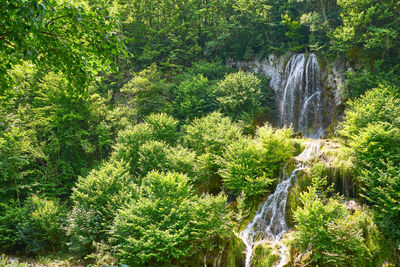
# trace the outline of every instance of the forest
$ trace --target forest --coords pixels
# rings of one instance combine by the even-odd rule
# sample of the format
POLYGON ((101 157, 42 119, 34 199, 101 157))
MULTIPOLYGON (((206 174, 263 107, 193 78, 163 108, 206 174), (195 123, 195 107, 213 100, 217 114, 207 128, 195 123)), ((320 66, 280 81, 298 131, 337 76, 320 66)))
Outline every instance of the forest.
POLYGON ((0 0, 0 266, 203 266, 207 267, 236 266, 400 266, 400 1, 393 0, 0 0))

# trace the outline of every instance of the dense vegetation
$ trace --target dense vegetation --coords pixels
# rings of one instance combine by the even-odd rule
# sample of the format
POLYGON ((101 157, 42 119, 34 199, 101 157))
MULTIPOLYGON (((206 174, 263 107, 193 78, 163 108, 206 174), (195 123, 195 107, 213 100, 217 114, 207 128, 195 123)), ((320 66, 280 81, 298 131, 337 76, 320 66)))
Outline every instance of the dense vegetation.
MULTIPOLYGON (((302 175, 305 185, 297 197, 297 204, 293 209, 294 232, 289 243, 294 264, 318 266, 374 266, 400 263, 400 41, 400 2, 391 0, 206 0, 0 0, 0 253, 34 257, 52 254, 74 256, 74 262, 101 264, 127 264, 133 266, 193 266, 202 264, 203 256, 221 256, 224 265, 239 266, 237 234, 251 217, 258 206, 274 189, 282 169, 300 152, 301 140, 292 138, 292 130, 272 128, 276 114, 275 97, 266 77, 228 67, 227 58, 241 59, 293 52, 315 52, 330 63, 340 57, 349 66, 343 91, 346 104, 338 117, 343 118, 331 137, 341 144, 338 150, 351 172, 337 172, 351 179, 356 188, 356 207, 348 208, 348 199, 333 190, 327 172, 316 163, 302 175)), ((0 258, 0 266, 8 264, 0 258)))

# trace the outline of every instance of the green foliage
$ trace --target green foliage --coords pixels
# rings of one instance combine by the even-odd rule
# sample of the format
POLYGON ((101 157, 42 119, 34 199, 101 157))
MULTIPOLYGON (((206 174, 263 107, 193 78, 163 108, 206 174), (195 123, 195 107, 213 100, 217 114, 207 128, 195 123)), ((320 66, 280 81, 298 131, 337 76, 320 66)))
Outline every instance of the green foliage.
POLYGON ((362 171, 361 180, 364 184, 362 196, 372 203, 376 210, 376 217, 380 226, 382 227, 387 235, 396 240, 399 245, 400 231, 400 170, 398 164, 394 164, 390 162, 383 165, 382 167, 371 170, 362 171))
POLYGON ((138 73, 128 82, 124 86, 121 91, 125 100, 125 104, 127 105, 136 112, 136 117, 137 121, 142 121, 144 117, 148 116, 152 113, 163 112, 168 112, 168 106, 167 97, 168 89, 168 85, 162 77, 162 74, 157 67, 155 63, 149 67, 138 73))
POLYGON ((69 195, 74 182, 78 175, 82 174, 93 166, 94 162, 102 159, 106 157, 110 149, 111 141, 111 133, 109 125, 104 121, 107 110, 104 100, 96 94, 92 95, 75 90, 62 75, 50 73, 43 78, 38 87, 38 91, 33 99, 32 108, 29 119, 32 119, 29 123, 34 130, 38 142, 42 144, 43 153, 46 155, 46 165, 43 170, 47 179, 42 184, 43 189, 50 194, 61 196, 69 195))
POLYGON ((140 145, 147 141, 152 139, 153 129, 150 124, 146 123, 142 123, 136 125, 132 127, 129 127, 119 133, 112 157, 118 160, 123 160, 127 161, 130 165, 131 173, 135 173, 138 167, 137 163, 139 158, 138 152, 140 145))
POLYGON ((160 113, 158 114, 151 114, 145 118, 145 122, 152 126, 152 133, 153 137, 157 140, 163 141, 170 145, 175 145, 179 136, 178 127, 179 121, 168 115, 164 113, 160 113))
POLYGON ((234 72, 234 68, 228 67, 221 61, 215 61, 209 62, 202 60, 201 61, 194 63, 193 63, 191 67, 187 69, 187 74, 191 75, 189 76, 194 76, 201 75, 205 78, 206 78, 210 81, 220 80, 224 78, 226 74, 234 72))
POLYGON ((400 100, 396 95, 394 88, 380 86, 368 92, 359 98, 348 102, 348 108, 345 113, 346 114, 345 121, 342 126, 340 133, 347 138, 351 139, 356 138, 367 128, 369 124, 383 123, 387 123, 389 127, 400 127, 400 122, 398 118, 400 117, 400 100))
POLYGON ((195 118, 200 118, 213 111, 217 109, 217 105, 214 86, 208 79, 203 77, 202 74, 199 74, 195 76, 190 76, 173 89, 173 104, 174 114, 179 118, 183 120, 191 121, 195 118))
POLYGON ((229 192, 234 193, 237 197, 242 191, 248 197, 253 198, 265 194, 275 179, 277 172, 283 165, 293 154, 293 146, 289 139, 291 134, 290 130, 275 130, 268 125, 258 129, 256 139, 243 138, 231 144, 227 149, 221 161, 221 167, 219 172, 223 179, 225 185, 229 192))
POLYGON ((210 153, 222 156, 223 153, 228 144, 238 139, 241 135, 241 130, 239 126, 235 124, 228 117, 224 117, 221 113, 214 112, 207 116, 199 119, 195 119, 193 122, 186 126, 184 130, 183 141, 186 146, 194 150, 198 154, 210 153))
POLYGON ((1 186, 0 193, 0 199, 5 200, 16 197, 19 201, 21 195, 27 195, 28 191, 32 186, 32 181, 30 175, 31 174, 29 170, 34 161, 42 157, 41 153, 34 146, 27 132, 18 127, 13 127, 0 135, 0 182, 1 186))
POLYGON ((92 251, 96 242, 107 240, 107 233, 118 208, 132 199, 137 197, 137 189, 129 173, 129 168, 125 162, 111 161, 103 164, 100 168, 91 171, 87 177, 80 177, 74 189, 71 197, 73 202, 73 208, 68 219, 68 227, 67 232, 70 239, 69 245, 71 250, 77 253, 83 254, 92 251))
MULTIPOLYGON (((117 140, 112 157, 118 160, 122 160, 127 161, 130 165, 132 175, 138 173, 140 167, 142 168, 139 163, 139 150, 143 144, 149 141, 161 141, 169 145, 173 145, 176 144, 179 134, 177 129, 178 125, 178 121, 163 113, 159 114, 153 114, 146 117, 144 122, 128 128, 119 132, 117 140)), ((142 148, 148 151, 149 148, 142 148)), ((145 158, 148 155, 144 155, 145 158)))
POLYGON ((50 248, 54 250, 58 250, 62 249, 66 239, 64 230, 63 230, 66 212, 65 207, 59 203, 59 201, 33 195, 27 199, 23 206, 19 205, 12 201, 8 203, 0 203, 0 245, 4 251, 19 249, 23 249, 27 254, 35 254, 46 251, 50 248))
POLYGON ((124 263, 138 265, 173 263, 191 255, 197 249, 205 249, 212 250, 216 244, 215 240, 225 236, 229 233, 229 225, 227 225, 227 214, 225 208, 225 198, 208 196, 198 197, 194 196, 186 176, 175 173, 169 173, 165 174, 153 172, 144 177, 139 198, 123 208, 115 219, 112 231, 113 241, 117 249, 117 257, 124 263))
POLYGON ((9 203, 0 202, 0 246, 2 251, 8 251, 16 247, 21 245, 18 238, 18 230, 17 228, 19 223, 22 222, 25 215, 23 211, 17 203, 11 200, 9 203))
POLYGON ((51 248, 54 250, 58 250, 63 247, 66 239, 64 230, 63 230, 65 219, 65 208, 59 204, 58 200, 52 200, 34 195, 26 200, 22 212, 26 213, 25 216, 18 224, 18 241, 24 244, 26 253, 36 253, 45 251, 51 248))
POLYGON ((114 60, 114 56, 121 54, 123 46, 116 33, 117 21, 109 15, 108 9, 102 8, 91 8, 75 5, 71 2, 49 1, 2 0, 2 8, 0 12, 0 56, 2 60, 0 66, 0 75, 3 89, 6 85, 7 77, 6 71, 23 60, 31 60, 40 67, 61 71, 66 74, 76 84, 84 84, 100 70, 109 70, 109 66, 114 60))
POLYGON ((219 104, 221 111, 235 120, 243 120, 247 121, 252 120, 255 114, 260 110, 262 94, 260 87, 260 81, 254 74, 241 71, 227 75, 224 80, 218 83, 216 90, 217 100, 219 104))
POLYGON ((294 217, 296 224, 295 242, 301 251, 307 251, 308 255, 303 263, 304 264, 336 266, 338 265, 351 266, 355 266, 362 263, 368 256, 368 249, 365 244, 362 230, 355 215, 351 216, 346 206, 342 204, 336 199, 325 199, 318 197, 315 187, 310 187, 308 192, 301 194, 300 200, 304 206, 297 209, 294 213, 294 217))
POLYGON ((287 32, 285 33, 286 37, 290 40, 289 47, 291 50, 298 51, 302 51, 305 47, 307 43, 307 37, 308 31, 307 33, 307 28, 298 21, 293 19, 287 14, 283 17, 282 23, 287 27, 287 32))

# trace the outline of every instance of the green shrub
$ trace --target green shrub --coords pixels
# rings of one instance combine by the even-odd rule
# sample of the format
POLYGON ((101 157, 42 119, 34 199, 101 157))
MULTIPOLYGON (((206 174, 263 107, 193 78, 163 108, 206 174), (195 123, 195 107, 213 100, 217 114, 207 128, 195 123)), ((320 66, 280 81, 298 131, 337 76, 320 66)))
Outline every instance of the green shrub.
POLYGON ((228 118, 217 112, 215 112, 207 116, 199 119, 195 119, 193 122, 186 126, 184 130, 183 143, 189 148, 193 149, 198 155, 206 153, 211 153, 217 155, 222 155, 227 145, 236 140, 241 136, 241 130, 239 126, 234 123, 228 118))
POLYGON ((220 108, 223 113, 231 117, 235 121, 239 120, 250 121, 254 118, 255 114, 260 111, 262 95, 260 85, 260 81, 254 74, 241 71, 227 75, 224 80, 218 83, 216 91, 217 99, 220 108))
POLYGON ((27 199, 23 208, 26 217, 18 223, 18 241, 24 244, 26 253, 37 253, 50 250, 51 249, 55 251, 61 249, 65 243, 66 238, 65 236, 64 225, 66 214, 64 207, 60 205, 57 200, 52 200, 34 195, 27 199))
POLYGON ((118 134, 118 138, 112 156, 112 158, 118 161, 123 160, 129 163, 130 167, 131 173, 136 174, 138 167, 139 154, 138 153, 140 145, 141 145, 147 141, 153 139, 153 129, 151 125, 147 123, 142 123, 134 126, 133 127, 129 127, 118 134))
POLYGON ((14 250, 18 247, 22 246, 22 245, 18 238, 18 224, 24 221, 25 217, 25 210, 21 209, 19 205, 15 202, 11 200, 9 203, 4 203, 0 202, 0 245, 1 251, 5 251, 14 250))
POLYGON ((212 250, 219 239, 226 237, 229 232, 229 225, 227 219, 226 200, 223 196, 218 197, 204 196, 199 198, 195 196, 186 176, 181 174, 173 173, 164 174, 156 172, 151 172, 144 178, 139 198, 120 210, 114 221, 112 229, 113 241, 117 250, 117 256, 122 263, 138 266, 145 265, 153 265, 172 264, 192 255, 197 250, 207 249, 212 250))
POLYGON ((273 182, 273 170, 268 168, 268 158, 265 157, 265 151, 262 146, 261 143, 251 139, 243 138, 228 147, 224 157, 221 161, 221 167, 218 173, 223 177, 224 186, 227 188, 228 192, 235 194, 237 197, 242 191, 249 197, 255 197, 263 194, 267 192, 269 187, 273 182))
POLYGON ((308 254, 303 261, 302 264, 329 266, 358 266, 368 259, 368 250, 364 242, 363 233, 356 216, 351 216, 346 206, 342 204, 336 199, 323 199, 317 196, 316 187, 310 187, 308 191, 304 193, 299 197, 304 207, 299 207, 294 213, 294 219, 296 223, 295 244, 302 252, 307 252, 308 254))
POLYGON ((158 70, 157 66, 154 64, 138 73, 127 83, 125 84, 121 90, 122 95, 125 99, 125 103, 135 111, 137 116, 137 121, 140 121, 152 113, 163 112, 167 112, 169 108, 167 99, 168 85, 166 81, 162 77, 162 73, 158 70))
POLYGON ((293 155, 294 147, 290 139, 291 131, 286 129, 280 130, 274 130, 271 126, 267 125, 258 129, 256 135, 256 139, 243 138, 231 144, 227 149, 224 155, 221 159, 221 164, 219 172, 223 179, 225 185, 229 192, 233 193, 237 196, 243 191, 247 197, 254 197, 259 196, 267 192, 269 187, 273 182, 278 170, 280 170, 284 163, 293 155))
POLYGON ((199 62, 193 64, 187 71, 188 74, 193 75, 201 75, 212 81, 214 80, 218 80, 223 79, 226 74, 234 71, 234 69, 230 67, 227 67, 224 63, 220 61, 210 62, 203 61, 199 61, 199 62))
POLYGON ((200 118, 213 111, 217 108, 214 85, 206 78, 201 75, 197 75, 192 77, 191 77, 184 80, 177 86, 173 89, 173 95, 174 99, 173 102, 174 114, 182 120, 189 121, 193 120, 195 118, 200 118))
POLYGON ((345 119, 342 125, 340 132, 343 136, 349 139, 357 138, 362 131, 370 124, 375 124, 379 122, 383 123, 387 123, 392 127, 400 128, 400 105, 400 100, 396 95, 394 88, 381 86, 367 92, 367 93, 359 98, 348 101, 348 108, 345 113, 345 119))
POLYGON ((376 216, 378 223, 382 228, 386 235, 397 241, 398 245, 400 242, 399 240, 400 236, 400 168, 398 164, 393 164, 393 162, 384 163, 382 167, 376 168, 372 170, 364 170, 361 175, 361 181, 363 182, 362 195, 366 199, 373 204, 376 211, 376 216))
POLYGON ((391 128, 388 123, 377 123, 375 124, 370 124, 366 127, 357 136, 353 136, 352 140, 349 142, 352 149, 352 152, 355 157, 355 161, 358 167, 369 169, 373 167, 382 167, 382 161, 390 160, 396 164, 400 164, 400 145, 396 145, 400 143, 400 128, 391 128))
POLYGON ((118 208, 128 201, 137 197, 137 190, 129 173, 129 169, 127 164, 123 162, 113 161, 102 164, 100 168, 92 170, 87 177, 80 177, 74 189, 71 197, 73 202, 73 208, 68 219, 68 234, 70 238, 69 245, 72 251, 80 253, 86 253, 93 250, 94 242, 105 241, 107 238, 107 230, 109 229, 118 208))
POLYGON ((139 173, 141 175, 145 175, 153 170, 164 171, 168 170, 167 163, 167 156, 169 147, 166 143, 158 141, 148 141, 139 147, 139 161, 138 159, 139 173))
POLYGON ((163 141, 170 145, 176 144, 179 134, 178 127, 179 121, 168 115, 164 113, 155 113, 150 115, 145 118, 145 122, 152 126, 152 135, 155 140, 163 141))

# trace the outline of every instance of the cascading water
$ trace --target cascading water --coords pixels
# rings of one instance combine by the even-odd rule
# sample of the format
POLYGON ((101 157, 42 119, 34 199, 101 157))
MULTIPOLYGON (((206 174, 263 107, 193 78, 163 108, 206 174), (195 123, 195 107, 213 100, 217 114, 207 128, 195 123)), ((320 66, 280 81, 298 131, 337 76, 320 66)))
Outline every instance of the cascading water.
POLYGON ((288 194, 292 181, 300 170, 306 168, 307 161, 317 156, 319 152, 319 141, 315 141, 309 143, 301 154, 296 157, 298 164, 297 168, 288 176, 284 168, 282 179, 281 177, 274 193, 269 196, 253 219, 239 235, 246 247, 245 251, 246 255, 245 266, 250 267, 255 247, 268 241, 278 246, 280 255, 280 261, 274 266, 281 267, 287 263, 286 252, 286 247, 280 242, 283 235, 287 230, 285 214, 288 194))
POLYGON ((315 54, 311 53, 307 58, 305 54, 295 54, 291 57, 286 66, 281 86, 277 88, 280 116, 280 122, 281 126, 292 126, 295 131, 301 131, 304 136, 317 139, 321 137, 324 133, 323 124, 323 114, 322 95, 321 90, 322 86, 321 75, 317 58, 315 54))

